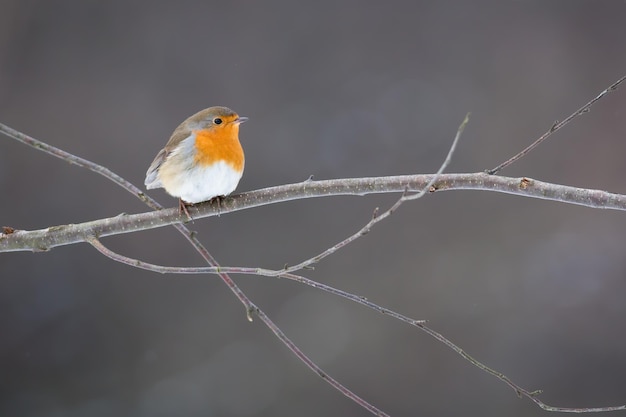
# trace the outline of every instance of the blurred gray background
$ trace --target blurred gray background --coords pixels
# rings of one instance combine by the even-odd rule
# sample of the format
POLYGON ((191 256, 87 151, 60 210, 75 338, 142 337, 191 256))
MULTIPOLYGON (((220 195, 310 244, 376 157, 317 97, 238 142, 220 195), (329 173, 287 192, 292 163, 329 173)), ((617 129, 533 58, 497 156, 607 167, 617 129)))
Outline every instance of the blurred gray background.
MULTIPOLYGON (((37 138, 105 166, 141 186, 147 168, 174 128, 187 116, 210 105, 226 105, 251 118, 240 131, 247 158, 240 191, 304 180, 432 172, 438 168, 465 113, 472 111, 471 121, 450 167, 450 172, 473 172, 496 166, 626 73, 625 1, 401 2, 24 1, 2 0, 0 18, 0 121, 37 138)), ((445 192, 406 205, 368 235, 305 273, 308 277, 357 294, 412 317, 430 320, 430 326, 526 388, 546 390, 541 399, 553 405, 580 407, 626 404, 626 271, 624 214, 486 192, 445 192)), ((368 414, 311 373, 258 320, 249 324, 242 306, 216 276, 164 276, 116 264, 83 243, 46 252, 0 254, 0 416, 363 416, 368 414)), ((356 393, 394 416, 429 415, 533 416, 546 414, 420 331, 345 300, 286 280, 238 275, 236 282, 312 359, 356 393)), ((221 264, 278 268, 312 256, 363 226, 376 206, 389 207, 398 195, 301 200, 196 221, 191 227, 221 264)), ((31 229, 146 211, 141 202, 101 177, 2 137, 0 141, 0 225, 31 229)), ((625 193, 626 88, 620 89, 503 174, 625 193)), ((168 265, 202 265, 202 260, 171 227, 108 238, 103 243, 127 256, 168 265)), ((159 190, 149 193, 170 208, 175 200, 159 190)))

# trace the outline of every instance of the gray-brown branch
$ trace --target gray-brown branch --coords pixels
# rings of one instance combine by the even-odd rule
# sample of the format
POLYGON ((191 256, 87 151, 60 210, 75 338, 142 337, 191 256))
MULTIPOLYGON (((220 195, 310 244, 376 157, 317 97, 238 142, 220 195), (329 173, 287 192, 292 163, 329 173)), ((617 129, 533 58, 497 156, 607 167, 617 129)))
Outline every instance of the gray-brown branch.
MULTIPOLYGON (((113 217, 83 223, 55 226, 33 231, 19 230, 19 225, 10 225, 9 233, 0 234, 0 252, 19 251, 44 251, 59 246, 88 241, 92 236, 100 237, 128 233, 160 227, 186 221, 186 215, 179 213, 177 208, 130 215, 123 214, 113 217)), ((277 186, 239 194, 221 201, 220 214, 298 199, 342 195, 362 195, 411 191, 419 192, 432 180, 432 175, 406 175, 397 176, 340 179, 319 181, 305 181, 300 183, 277 186)), ((430 188, 430 191, 459 190, 479 190, 505 193, 534 198, 544 199, 594 208, 626 210, 626 195, 615 194, 604 191, 579 188, 543 182, 527 178, 514 178, 490 175, 485 173, 471 174, 442 174, 430 188)), ((216 204, 205 202, 189 208, 190 214, 195 219, 218 215, 218 208, 216 204)))

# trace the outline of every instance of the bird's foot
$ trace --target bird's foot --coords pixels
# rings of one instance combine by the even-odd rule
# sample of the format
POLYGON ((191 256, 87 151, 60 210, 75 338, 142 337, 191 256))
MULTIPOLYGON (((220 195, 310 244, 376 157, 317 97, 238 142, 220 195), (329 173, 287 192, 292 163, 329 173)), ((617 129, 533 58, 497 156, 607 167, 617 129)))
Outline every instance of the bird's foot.
POLYGON ((185 213, 189 221, 193 221, 193 219, 190 214, 187 207, 193 205, 193 204, 185 202, 185 201, 179 198, 179 212, 180 214, 185 213))

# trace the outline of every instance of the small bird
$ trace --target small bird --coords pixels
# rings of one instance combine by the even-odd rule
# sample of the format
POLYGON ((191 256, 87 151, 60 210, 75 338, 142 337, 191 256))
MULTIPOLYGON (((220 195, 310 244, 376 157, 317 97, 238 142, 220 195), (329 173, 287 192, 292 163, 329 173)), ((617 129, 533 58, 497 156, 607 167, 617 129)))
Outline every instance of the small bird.
POLYGON ((234 191, 242 176, 244 168, 244 154, 239 139, 239 125, 247 120, 247 117, 240 116, 229 108, 218 106, 214 106, 203 110, 188 118, 175 129, 166 145, 157 155, 147 171, 145 182, 147 189, 162 188, 170 195, 179 198, 180 209, 190 217, 185 204, 193 204, 228 195, 234 191))

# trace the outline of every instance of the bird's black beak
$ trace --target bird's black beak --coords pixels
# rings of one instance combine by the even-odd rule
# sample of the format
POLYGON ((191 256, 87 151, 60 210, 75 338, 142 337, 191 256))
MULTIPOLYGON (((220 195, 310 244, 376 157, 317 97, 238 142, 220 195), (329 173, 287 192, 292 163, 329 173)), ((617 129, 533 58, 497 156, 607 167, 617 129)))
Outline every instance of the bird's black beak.
POLYGON ((246 122, 248 119, 249 118, 244 116, 240 116, 234 121, 238 124, 240 124, 246 122))

